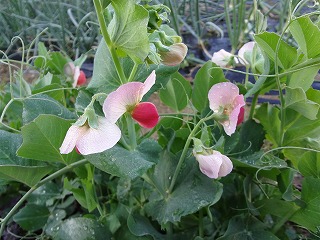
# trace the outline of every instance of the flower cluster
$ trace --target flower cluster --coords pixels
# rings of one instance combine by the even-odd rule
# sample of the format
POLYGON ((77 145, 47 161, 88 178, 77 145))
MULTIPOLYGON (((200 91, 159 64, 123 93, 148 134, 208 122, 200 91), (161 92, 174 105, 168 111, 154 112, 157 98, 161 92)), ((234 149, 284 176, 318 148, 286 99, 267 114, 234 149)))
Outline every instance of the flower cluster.
POLYGON ((84 113, 74 125, 70 127, 60 148, 60 152, 63 154, 69 154, 75 147, 81 154, 85 155, 102 152, 113 147, 121 138, 121 131, 116 124, 117 121, 123 114, 128 113, 142 126, 148 128, 154 127, 159 122, 159 116, 156 108, 151 102, 144 102, 140 103, 143 97, 151 88, 155 83, 156 75, 154 70, 144 83, 140 82, 130 82, 120 86, 118 89, 108 95, 103 104, 104 117, 96 116, 92 104, 87 107, 84 113))

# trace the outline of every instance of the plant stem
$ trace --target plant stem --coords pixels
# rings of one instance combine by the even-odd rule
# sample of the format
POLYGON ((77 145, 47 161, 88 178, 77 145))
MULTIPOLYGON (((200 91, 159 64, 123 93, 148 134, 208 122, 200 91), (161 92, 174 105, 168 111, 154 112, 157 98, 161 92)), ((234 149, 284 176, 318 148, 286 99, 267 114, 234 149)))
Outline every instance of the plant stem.
POLYGON ((170 185, 168 191, 167 189, 167 194, 169 194, 171 193, 173 189, 178 176, 182 166, 184 160, 186 155, 191 141, 193 137, 198 130, 198 129, 204 122, 209 120, 215 117, 215 115, 213 114, 208 117, 202 119, 196 124, 194 128, 189 135, 187 139, 180 157, 176 168, 170 185))
POLYGON ((251 104, 250 112, 249 115, 249 119, 252 119, 253 117, 254 112, 256 104, 257 104, 260 91, 258 91, 258 92, 254 94, 251 104))
POLYGON ((203 209, 200 209, 199 212, 199 237, 203 238, 204 236, 204 231, 203 216, 203 209))
POLYGON ((128 82, 134 81, 133 80, 136 74, 139 64, 135 63, 134 64, 133 69, 131 71, 130 75, 128 79, 128 82))
POLYGON ((127 126, 130 143, 130 147, 132 151, 133 150, 137 147, 137 141, 136 137, 135 124, 133 120, 129 114, 127 114, 126 117, 127 126))
POLYGON ((122 68, 114 46, 109 35, 103 13, 103 10, 99 0, 93 0, 98 19, 101 30, 102 35, 104 39, 111 54, 115 67, 121 83, 122 84, 126 82, 128 82, 127 81, 126 77, 122 68))
POLYGON ((63 168, 48 176, 39 182, 29 189, 29 191, 25 193, 25 194, 15 205, 9 212, 6 216, 6 217, 2 219, 1 223, 0 234, 0 238, 2 235, 6 224, 15 213, 18 209, 29 196, 38 188, 44 184, 50 181, 67 172, 73 169, 74 168, 81 166, 89 162, 87 161, 89 160, 84 159, 82 160, 81 160, 66 166, 63 168))

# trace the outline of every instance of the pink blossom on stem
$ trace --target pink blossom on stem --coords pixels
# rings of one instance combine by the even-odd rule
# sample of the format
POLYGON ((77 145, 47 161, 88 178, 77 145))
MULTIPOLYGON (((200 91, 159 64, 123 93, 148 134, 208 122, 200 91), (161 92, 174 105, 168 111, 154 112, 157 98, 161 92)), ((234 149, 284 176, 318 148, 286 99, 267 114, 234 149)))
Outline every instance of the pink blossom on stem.
POLYGON ((213 85, 209 91, 208 95, 209 101, 209 106, 212 111, 216 114, 221 116, 221 120, 217 120, 222 124, 227 135, 231 136, 235 131, 238 121, 238 117, 240 113, 240 109, 245 105, 243 94, 239 95, 239 88, 235 84, 228 82, 224 82, 213 85))
POLYGON ((210 178, 216 179, 220 177, 223 177, 227 175, 232 171, 233 167, 233 165, 230 159, 226 156, 217 151, 213 150, 210 150, 210 152, 205 152, 205 154, 195 152, 194 150, 193 153, 196 159, 199 163, 199 165, 201 172, 210 178))
POLYGON ((116 90, 108 95, 104 102, 103 107, 103 111, 106 117, 110 122, 115 123, 123 114, 127 112, 131 114, 132 118, 138 122, 142 127, 148 128, 152 128, 158 123, 159 119, 158 112, 156 108, 152 103, 148 102, 144 102, 140 103, 143 97, 151 88, 155 83, 156 76, 154 70, 145 81, 144 83, 140 82, 130 82, 122 85, 116 90))
POLYGON ((64 67, 64 73, 69 77, 73 79, 73 83, 72 85, 73 87, 80 86, 86 83, 86 78, 85 74, 82 70, 81 71, 79 66, 75 66, 73 62, 68 62, 64 67))
POLYGON ((121 131, 115 123, 110 123, 106 118, 102 117, 97 117, 98 128, 94 128, 90 127, 86 121, 82 126, 72 125, 68 130, 60 149, 60 154, 68 154, 76 147, 77 151, 82 154, 85 155, 102 152, 113 147, 119 140, 121 136, 121 131))

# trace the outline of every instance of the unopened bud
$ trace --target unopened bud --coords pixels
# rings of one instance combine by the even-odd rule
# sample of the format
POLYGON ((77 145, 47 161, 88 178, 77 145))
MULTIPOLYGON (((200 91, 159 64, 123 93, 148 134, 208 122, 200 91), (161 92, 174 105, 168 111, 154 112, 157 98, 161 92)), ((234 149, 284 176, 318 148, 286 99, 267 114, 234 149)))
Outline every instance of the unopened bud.
POLYGON ((169 51, 165 52, 160 52, 161 57, 162 61, 163 64, 169 66, 174 66, 180 64, 184 59, 187 53, 188 49, 186 45, 182 43, 175 43, 169 47, 169 51))

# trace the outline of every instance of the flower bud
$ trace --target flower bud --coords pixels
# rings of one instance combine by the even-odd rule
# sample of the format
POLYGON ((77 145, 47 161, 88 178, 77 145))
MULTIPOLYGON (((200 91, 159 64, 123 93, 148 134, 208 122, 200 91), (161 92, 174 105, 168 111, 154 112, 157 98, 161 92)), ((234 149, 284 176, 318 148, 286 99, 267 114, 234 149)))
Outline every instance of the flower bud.
POLYGON ((182 43, 175 43, 169 47, 169 51, 165 52, 160 52, 161 57, 162 61, 163 64, 169 66, 174 66, 180 64, 184 59, 187 53, 188 49, 186 45, 182 43))

